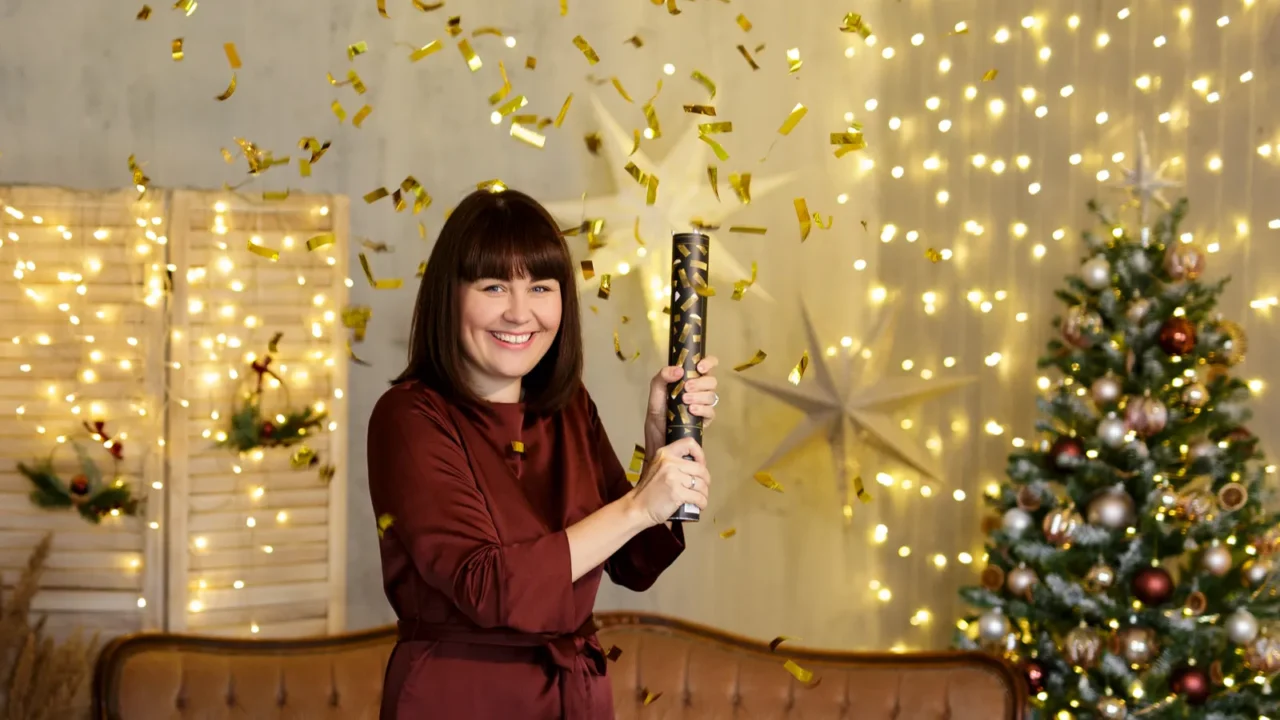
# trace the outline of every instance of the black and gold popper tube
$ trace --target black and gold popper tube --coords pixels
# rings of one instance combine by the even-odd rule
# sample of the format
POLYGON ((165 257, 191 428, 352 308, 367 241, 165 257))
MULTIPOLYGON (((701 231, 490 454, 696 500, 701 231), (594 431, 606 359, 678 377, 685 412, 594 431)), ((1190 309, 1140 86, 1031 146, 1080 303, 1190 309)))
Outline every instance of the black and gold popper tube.
MULTIPOLYGON (((688 408, 681 400, 686 379, 698 377, 697 364, 705 356, 709 277, 709 237, 699 232, 673 233, 672 242, 672 261, 669 346, 668 365, 683 367, 684 373, 680 380, 669 385, 667 403, 666 444, 689 436, 702 445, 702 419, 689 413, 688 408)), ((687 503, 681 506, 670 519, 674 521, 697 522, 700 518, 700 512, 697 506, 687 503)))

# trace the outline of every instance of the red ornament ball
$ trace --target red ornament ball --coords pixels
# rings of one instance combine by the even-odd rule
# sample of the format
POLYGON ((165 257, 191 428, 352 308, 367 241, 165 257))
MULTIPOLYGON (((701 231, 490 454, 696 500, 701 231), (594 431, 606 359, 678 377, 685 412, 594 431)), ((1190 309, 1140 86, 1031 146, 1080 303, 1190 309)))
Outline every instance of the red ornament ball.
POLYGON ((1032 695, 1044 691, 1046 674, 1044 669, 1036 660, 1027 660, 1020 664, 1020 669, 1027 682, 1032 695))
POLYGON ((87 495, 89 488, 88 481, 85 475, 79 474, 72 478, 69 484, 69 490, 72 495, 77 496, 82 496, 87 495))
POLYGON ((1077 437, 1061 436, 1051 444, 1049 451, 1049 456, 1054 466, 1060 469, 1066 469, 1070 467, 1078 460, 1084 456, 1084 445, 1077 437))
POLYGON ((1134 596, 1147 605, 1161 605, 1168 601, 1173 595, 1174 585, 1172 577, 1165 569, 1158 567, 1150 567, 1138 571, 1132 579, 1131 590, 1134 596))
POLYGON ((269 421, 265 421, 262 426, 261 433, 264 437, 271 438, 274 434, 276 429, 273 423, 269 421))
POLYGON ((1211 692, 1210 680, 1206 672, 1197 667, 1183 665, 1177 668, 1171 673, 1169 683, 1171 691, 1183 697, 1189 705, 1196 706, 1203 705, 1207 700, 1211 692))
POLYGON ((1160 347, 1167 353, 1171 355, 1184 355, 1194 350, 1196 343, 1196 330, 1194 324, 1184 317, 1173 317, 1164 322, 1160 330, 1158 340, 1160 347))

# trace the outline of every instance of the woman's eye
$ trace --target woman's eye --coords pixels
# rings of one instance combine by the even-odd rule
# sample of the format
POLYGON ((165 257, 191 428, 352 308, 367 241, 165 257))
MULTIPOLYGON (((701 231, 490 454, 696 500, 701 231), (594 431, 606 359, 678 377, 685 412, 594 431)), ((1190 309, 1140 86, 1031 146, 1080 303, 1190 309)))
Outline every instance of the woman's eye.
POLYGON ((485 292, 498 292, 502 290, 502 286, 498 285, 492 285, 485 288, 485 292))

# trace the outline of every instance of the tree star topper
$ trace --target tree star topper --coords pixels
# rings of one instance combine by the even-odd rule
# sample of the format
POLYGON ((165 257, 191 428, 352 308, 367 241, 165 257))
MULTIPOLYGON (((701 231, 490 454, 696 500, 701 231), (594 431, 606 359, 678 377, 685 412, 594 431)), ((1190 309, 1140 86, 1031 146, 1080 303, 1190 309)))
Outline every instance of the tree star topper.
POLYGON ((1165 179, 1161 174, 1167 169, 1169 162, 1161 163, 1158 167, 1152 165, 1144 132, 1138 132, 1138 147, 1133 168, 1123 168, 1124 181, 1116 186, 1126 189, 1138 203, 1140 225, 1145 231, 1149 218, 1149 203, 1156 202, 1163 208, 1168 208, 1168 203, 1162 194, 1162 190, 1179 186, 1178 182, 1165 179))

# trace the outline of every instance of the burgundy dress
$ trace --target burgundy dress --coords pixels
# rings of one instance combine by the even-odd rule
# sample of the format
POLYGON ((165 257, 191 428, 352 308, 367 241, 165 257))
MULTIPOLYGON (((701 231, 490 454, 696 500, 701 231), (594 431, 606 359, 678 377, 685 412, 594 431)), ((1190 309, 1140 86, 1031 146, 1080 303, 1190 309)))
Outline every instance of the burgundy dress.
POLYGON ((373 510, 384 530, 380 543, 385 592, 399 619, 400 637, 387 669, 381 720, 521 718, 531 720, 594 720, 614 717, 605 656, 595 636, 592 612, 603 569, 615 583, 636 591, 646 590, 684 549, 682 531, 661 525, 644 530, 599 567, 572 583, 567 528, 632 489, 584 386, 563 412, 541 416, 528 413, 520 403, 451 403, 418 381, 409 381, 390 388, 375 405, 368 427, 368 467, 373 510), (523 453, 513 449, 513 441, 523 442, 523 453))

